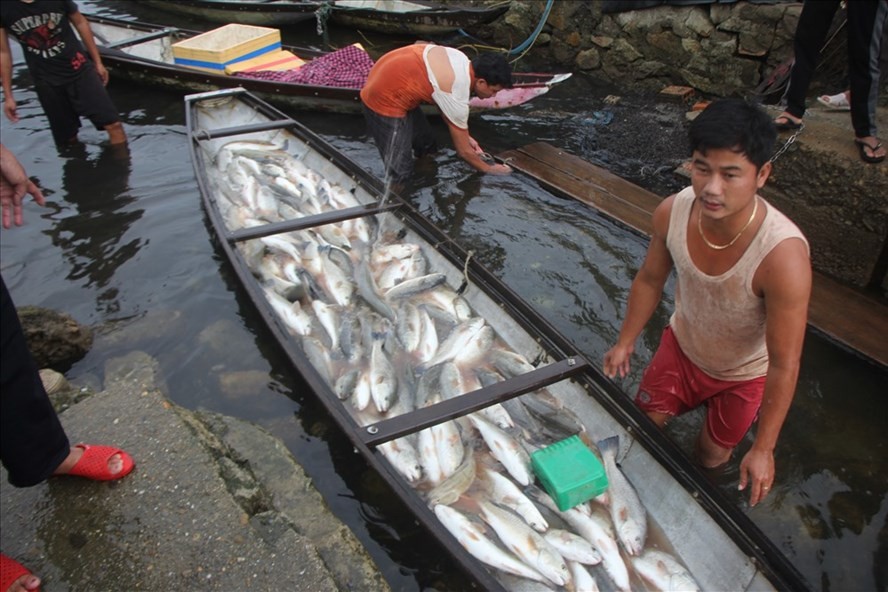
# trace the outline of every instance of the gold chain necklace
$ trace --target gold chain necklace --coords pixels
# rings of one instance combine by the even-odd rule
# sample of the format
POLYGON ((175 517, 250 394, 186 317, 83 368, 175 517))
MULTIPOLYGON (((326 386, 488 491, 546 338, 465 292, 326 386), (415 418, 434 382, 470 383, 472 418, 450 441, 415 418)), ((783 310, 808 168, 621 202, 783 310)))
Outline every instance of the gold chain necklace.
POLYGON ((753 210, 751 216, 743 227, 731 241, 723 245, 717 245, 710 242, 705 236, 702 227, 702 214, 703 208, 701 203, 698 218, 698 230, 702 239, 707 246, 715 250, 722 250, 731 247, 740 237, 751 224, 756 216, 758 204, 758 198, 756 196, 753 210))

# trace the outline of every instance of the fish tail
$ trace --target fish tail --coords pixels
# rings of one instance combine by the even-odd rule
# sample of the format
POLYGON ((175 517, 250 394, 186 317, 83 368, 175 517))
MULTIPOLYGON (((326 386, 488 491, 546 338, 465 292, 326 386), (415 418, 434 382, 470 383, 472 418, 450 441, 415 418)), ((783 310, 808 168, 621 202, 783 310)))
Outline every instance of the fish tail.
POLYGON ((596 443, 603 458, 609 454, 615 457, 619 449, 619 435, 614 435, 601 440, 596 443))

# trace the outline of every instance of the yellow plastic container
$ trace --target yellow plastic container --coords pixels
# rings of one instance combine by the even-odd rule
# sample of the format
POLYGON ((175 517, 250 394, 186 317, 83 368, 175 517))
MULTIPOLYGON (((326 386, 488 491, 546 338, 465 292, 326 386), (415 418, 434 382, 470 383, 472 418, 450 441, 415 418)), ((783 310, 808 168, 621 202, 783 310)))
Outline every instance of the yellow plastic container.
POLYGON ((605 469, 596 455, 575 435, 534 452, 531 456, 531 465, 535 474, 562 512, 595 497, 606 491, 608 484, 605 469))
POLYGON ((238 24, 229 24, 171 45, 175 64, 221 74, 226 66, 254 58, 263 54, 281 49, 281 38, 279 29, 238 24))

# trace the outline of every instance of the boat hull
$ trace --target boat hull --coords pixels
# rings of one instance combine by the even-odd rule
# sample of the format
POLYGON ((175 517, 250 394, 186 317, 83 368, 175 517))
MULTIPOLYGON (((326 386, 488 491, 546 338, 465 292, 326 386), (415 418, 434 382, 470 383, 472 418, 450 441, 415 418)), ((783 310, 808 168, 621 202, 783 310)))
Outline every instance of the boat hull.
MULTIPOLYGON (((89 15, 88 18, 104 63, 113 77, 154 87, 189 93, 241 87, 274 104, 287 109, 356 114, 361 113, 360 88, 351 88, 291 83, 215 73, 174 64, 171 45, 200 33, 195 31, 89 15)), ((514 106, 546 93, 553 86, 569 78, 571 74, 515 73, 515 88, 502 90, 493 99, 483 100, 473 97, 469 112, 474 113, 514 106)), ((326 54, 312 49, 288 46, 284 48, 307 61, 326 54)), ((424 105, 423 110, 431 115, 439 112, 433 105, 424 105)))
POLYGON ((508 4, 487 8, 460 7, 451 3, 437 5, 433 8, 401 12, 397 11, 355 7, 342 7, 334 3, 330 19, 337 25, 363 30, 369 30, 388 34, 422 36, 426 35, 431 36, 447 34, 466 28, 491 22, 508 11, 508 4))
MULTIPOLYGON (((745 515, 733 508, 682 454, 630 401, 534 310, 396 194, 386 194, 383 184, 306 128, 244 90, 234 89, 185 97, 190 150, 203 201, 214 236, 249 297, 292 364, 367 461, 376 469, 425 528, 448 550, 472 578, 485 590, 515 589, 527 584, 487 567, 464 548, 436 516, 427 488, 417 487, 382 449, 387 444, 412 438, 424 430, 491 409, 495 404, 526 400, 545 390, 563 405, 561 413, 575 417, 583 438, 594 442, 611 435, 619 436, 621 469, 634 484, 652 522, 666 537, 658 543, 670 546, 703 589, 771 590, 808 590, 803 578, 745 515), (300 332, 273 306, 255 264, 255 242, 319 231, 324 227, 362 219, 378 230, 372 239, 354 242, 348 252, 355 266, 373 257, 369 248, 392 238, 417 247, 428 262, 428 270, 445 275, 446 284, 464 299, 474 317, 491 328, 498 349, 517 353, 536 364, 504 380, 430 405, 396 412, 392 410, 373 415, 370 420, 334 390, 330 364, 335 363, 340 373, 362 363, 321 357, 309 344, 317 342, 310 333, 300 332), (260 148, 273 145, 275 155, 283 153, 352 197, 357 205, 304 216, 239 223, 225 204, 232 192, 226 190, 231 142, 254 143, 260 148)), ((311 243, 296 242, 301 245, 292 255, 304 262, 311 243)), ((419 365, 412 369, 420 375, 429 369, 419 365)))
POLYGON ((321 5, 315 2, 265 2, 206 0, 144 0, 144 4, 161 10, 208 20, 217 23, 236 23, 270 27, 291 25, 315 19, 315 12, 321 5))

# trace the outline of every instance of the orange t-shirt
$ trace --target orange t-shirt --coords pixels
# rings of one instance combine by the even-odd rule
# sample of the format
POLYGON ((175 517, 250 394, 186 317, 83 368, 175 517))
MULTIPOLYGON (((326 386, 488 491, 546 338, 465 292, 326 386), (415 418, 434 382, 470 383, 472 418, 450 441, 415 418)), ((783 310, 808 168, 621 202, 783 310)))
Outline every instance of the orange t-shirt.
POLYGON ((360 93, 361 99, 368 108, 382 116, 391 117, 402 117, 423 103, 432 103, 432 94, 433 90, 423 58, 424 45, 412 45, 393 50, 382 56, 371 69, 367 80, 360 93))

